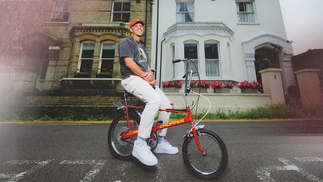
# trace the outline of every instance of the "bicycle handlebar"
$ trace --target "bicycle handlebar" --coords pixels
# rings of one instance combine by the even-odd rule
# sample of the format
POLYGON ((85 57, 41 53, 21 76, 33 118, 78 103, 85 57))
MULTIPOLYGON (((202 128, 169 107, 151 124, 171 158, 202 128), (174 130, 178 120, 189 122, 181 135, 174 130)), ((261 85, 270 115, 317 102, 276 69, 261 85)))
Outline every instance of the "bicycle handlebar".
POLYGON ((184 62, 188 60, 186 59, 175 59, 177 60, 172 60, 173 63, 177 63, 183 61, 184 62))

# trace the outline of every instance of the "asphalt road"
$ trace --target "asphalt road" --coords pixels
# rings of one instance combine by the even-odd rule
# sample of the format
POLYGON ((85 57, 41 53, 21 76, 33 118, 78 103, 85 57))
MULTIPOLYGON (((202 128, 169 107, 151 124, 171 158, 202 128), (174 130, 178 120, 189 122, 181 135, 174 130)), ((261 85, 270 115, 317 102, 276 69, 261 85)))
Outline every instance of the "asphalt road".
MULTIPOLYGON (((159 161, 158 165, 153 167, 146 167, 135 159, 128 161, 121 161, 116 159, 109 153, 106 140, 109 123, 103 124, 0 124, 0 182, 5 181, 94 181, 124 182, 129 181, 203 181, 191 175, 186 168, 183 162, 181 149, 183 133, 188 129, 189 125, 179 126, 169 129, 168 140, 180 149, 179 154, 175 155, 156 154, 159 161)), ((312 181, 323 182, 323 120, 292 120, 284 121, 255 121, 205 122, 205 127, 214 131, 223 139, 228 149, 229 159, 227 170, 215 181, 267 181, 289 181, 298 182, 312 181)))

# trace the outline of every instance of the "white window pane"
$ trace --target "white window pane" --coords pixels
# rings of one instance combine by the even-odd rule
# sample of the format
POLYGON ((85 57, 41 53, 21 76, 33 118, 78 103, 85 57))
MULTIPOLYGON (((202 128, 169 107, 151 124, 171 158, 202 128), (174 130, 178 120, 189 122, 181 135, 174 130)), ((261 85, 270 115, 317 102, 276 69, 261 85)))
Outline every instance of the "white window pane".
POLYGON ((83 43, 83 50, 94 50, 94 48, 95 44, 93 43, 83 43))
POLYGON ((176 21, 179 22, 193 22, 194 20, 194 3, 192 2, 180 2, 176 3, 176 21))
MULTIPOLYGON (((191 60, 189 63, 189 70, 191 70, 196 73, 197 73, 198 69, 198 60, 192 59, 191 60)), ((195 76, 197 76, 197 74, 192 75, 195 76)))
POLYGON ((206 76, 220 76, 219 71, 219 64, 218 60, 206 60, 205 64, 206 70, 206 76))
POLYGON ((253 3, 251 2, 237 2, 236 5, 238 20, 240 22, 249 22, 254 23, 255 21, 254 14, 253 3))

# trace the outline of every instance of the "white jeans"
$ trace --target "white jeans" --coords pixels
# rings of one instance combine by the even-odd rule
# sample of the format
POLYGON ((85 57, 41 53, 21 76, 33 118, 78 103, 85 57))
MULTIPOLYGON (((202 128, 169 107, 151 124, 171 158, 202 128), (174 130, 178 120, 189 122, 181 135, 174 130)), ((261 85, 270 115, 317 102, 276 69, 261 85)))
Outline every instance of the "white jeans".
MULTIPOLYGON (((150 138, 151 131, 154 121, 154 119, 157 113, 159 108, 171 108, 171 102, 160 89, 157 85, 154 90, 151 85, 146 81, 138 76, 130 76, 130 77, 121 81, 121 84, 126 91, 132 94, 142 101, 146 104, 142 114, 138 131, 138 136, 145 138, 150 138)), ((159 121, 163 121, 163 123, 168 123, 169 118, 171 114, 166 112, 161 111, 158 118, 159 121)), ((167 130, 168 129, 158 130, 158 136, 166 136, 167 130)))

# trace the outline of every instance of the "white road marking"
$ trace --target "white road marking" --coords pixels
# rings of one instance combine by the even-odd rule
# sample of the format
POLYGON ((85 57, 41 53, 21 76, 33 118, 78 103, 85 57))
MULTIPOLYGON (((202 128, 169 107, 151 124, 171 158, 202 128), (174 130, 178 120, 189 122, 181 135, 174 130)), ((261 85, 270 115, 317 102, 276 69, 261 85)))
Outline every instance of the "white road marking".
MULTIPOLYGON (((279 158, 277 159, 285 165, 281 166, 276 166, 260 167, 256 170, 256 174, 259 179, 265 182, 275 182, 275 180, 271 178, 271 173, 277 171, 294 171, 300 174, 310 181, 315 182, 323 182, 323 180, 316 176, 307 172, 303 169, 297 166, 290 161, 284 158, 279 158)), ((27 164, 33 166, 28 170, 23 172, 17 173, 12 172, 10 173, 0 173, 0 179, 9 179, 8 182, 16 182, 22 179, 26 176, 45 166, 53 160, 34 161, 26 160, 10 160, 3 163, 5 165, 25 165, 27 164)), ((107 162, 107 160, 65 160, 59 163, 61 165, 95 165, 91 170, 87 172, 83 179, 79 182, 85 182, 85 181, 89 182, 93 180, 99 172, 103 169, 107 162)), ((323 162, 323 157, 294 157, 294 159, 300 162, 323 162)), ((163 174, 163 166, 158 164, 158 168, 159 174, 156 176, 158 180, 165 179, 165 177, 163 174)), ((123 171, 127 169, 132 163, 124 163, 116 167, 117 170, 123 171)), ((117 180, 116 182, 121 182, 121 180, 117 180)))
MULTIPOLYGON (((284 158, 279 158, 277 159, 285 165, 286 166, 277 166, 261 167, 256 171, 257 175, 257 177, 261 180, 265 182, 275 182, 275 180, 271 178, 271 172, 278 171, 284 171, 286 170, 291 171, 295 171, 299 173, 303 176, 310 181, 315 182, 323 182, 323 180, 314 175, 307 172, 303 169, 296 166, 296 165, 284 158)), ((312 157, 311 159, 313 159, 312 157)))
POLYGON ((95 177, 101 170, 103 168, 107 161, 105 160, 98 160, 100 161, 92 160, 76 160, 72 161, 68 160, 65 160, 60 163, 62 165, 85 165, 83 164, 91 165, 95 164, 95 165, 90 171, 86 173, 85 177, 81 180, 80 181, 80 182, 84 182, 84 181, 88 182, 92 181, 95 177))
POLYGON ((304 162, 323 162, 323 158, 315 157, 295 157, 296 160, 304 162))
POLYGON ((5 174, 1 173, 0 176, 0 178, 9 179, 7 182, 16 182, 21 179, 26 175, 33 173, 36 170, 42 167, 43 167, 48 164, 51 160, 40 161, 36 161, 20 160, 12 160, 4 163, 5 164, 14 165, 31 164, 37 164, 37 165, 33 167, 29 170, 16 174, 5 174))

